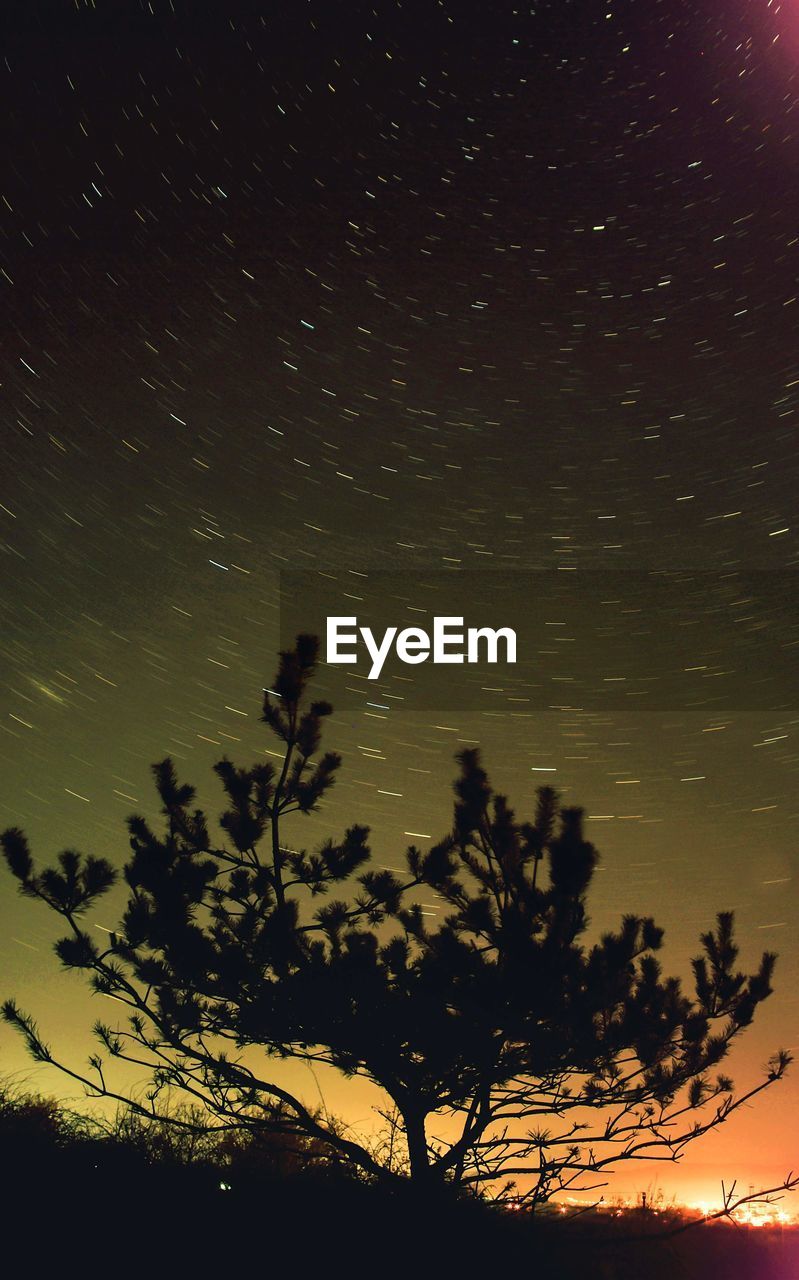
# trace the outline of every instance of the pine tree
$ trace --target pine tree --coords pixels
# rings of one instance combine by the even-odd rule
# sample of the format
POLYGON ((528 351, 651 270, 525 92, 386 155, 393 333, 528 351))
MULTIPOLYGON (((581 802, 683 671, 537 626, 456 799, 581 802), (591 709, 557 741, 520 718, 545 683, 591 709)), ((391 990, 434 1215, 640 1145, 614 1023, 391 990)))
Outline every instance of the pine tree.
POLYGON ((263 721, 283 746, 282 764, 239 768, 226 758, 214 766, 226 797, 217 837, 169 758, 152 767, 164 824, 158 832, 140 815, 128 819, 131 854, 123 872, 129 895, 119 928, 101 949, 86 929, 86 915, 119 878, 109 862, 67 850, 50 869, 36 871, 24 834, 13 828, 1 837, 6 860, 23 894, 43 900, 68 926, 55 951, 65 968, 82 970, 94 990, 127 1006, 127 1021, 94 1026, 99 1048, 85 1073, 56 1060, 31 1018, 6 1002, 4 1017, 19 1029, 36 1059, 58 1065, 96 1094, 120 1099, 139 1113, 156 1114, 172 1091, 204 1108, 216 1130, 276 1134, 373 1180, 509 1193, 516 1181, 533 1207, 567 1188, 601 1186, 605 1169, 629 1157, 677 1160, 689 1143, 726 1121, 735 1110, 783 1076, 790 1060, 784 1051, 772 1057, 762 1081, 739 1097, 718 1066, 770 991, 775 957, 766 952, 754 974, 741 973, 730 912, 702 936, 691 993, 662 972, 656 956, 663 936, 652 919, 629 915, 589 946, 586 902, 599 854, 584 835, 582 811, 560 806, 554 790, 540 788, 533 822, 518 822, 505 797, 494 793, 476 749, 460 753, 452 832, 425 854, 410 846, 405 877, 369 868, 368 829, 355 824, 314 852, 287 849, 281 832, 285 817, 315 811, 342 764, 337 754, 318 754, 328 703, 305 699, 319 650, 315 637, 299 636, 295 648, 281 654, 278 674, 264 700, 263 721), (407 1149, 407 1161, 396 1160, 394 1144, 364 1144, 270 1075, 269 1061, 285 1059, 329 1066, 379 1086, 388 1101, 385 1114, 407 1149), (109 1059, 146 1067, 150 1082, 146 1102, 123 1097, 108 1078, 109 1059), (421 887, 434 890, 449 908, 442 923, 431 929, 416 897, 421 887), (343 896, 315 904, 341 885, 343 896))

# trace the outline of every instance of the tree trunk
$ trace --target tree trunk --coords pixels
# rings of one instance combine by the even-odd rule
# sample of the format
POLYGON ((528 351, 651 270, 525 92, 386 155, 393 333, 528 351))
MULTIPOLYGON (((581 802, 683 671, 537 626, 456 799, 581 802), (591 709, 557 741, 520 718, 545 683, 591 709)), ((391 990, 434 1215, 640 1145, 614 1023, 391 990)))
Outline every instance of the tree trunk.
POLYGON ((425 1128, 425 1114, 421 1112, 406 1113, 402 1114, 405 1125, 411 1172, 411 1178, 414 1183, 425 1180, 429 1176, 430 1167, 425 1128))

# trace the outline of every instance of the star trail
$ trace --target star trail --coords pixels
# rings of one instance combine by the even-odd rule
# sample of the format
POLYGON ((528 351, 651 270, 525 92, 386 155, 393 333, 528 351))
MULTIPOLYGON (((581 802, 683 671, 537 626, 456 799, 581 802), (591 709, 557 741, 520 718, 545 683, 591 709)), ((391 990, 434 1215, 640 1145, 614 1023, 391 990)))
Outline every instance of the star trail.
MULTIPOLYGON (((258 713, 288 629, 314 626, 325 600, 342 616, 392 608, 391 622, 428 629, 448 608, 442 581, 459 585, 471 625, 504 626, 500 597, 520 620, 519 667, 476 676, 464 668, 392 668, 372 682, 363 667, 320 666, 315 690, 334 704, 324 743, 345 758, 333 796, 295 834, 306 846, 353 821, 367 824, 376 865, 397 866, 410 839, 425 847, 450 827, 454 752, 478 744, 492 779, 521 815, 544 783, 585 809, 601 856, 591 926, 601 931, 627 911, 657 914, 671 967, 685 961, 717 909, 734 909, 747 962, 767 946, 780 954, 773 997, 731 1063, 744 1083, 777 1045, 798 1049, 796 901, 799 737, 796 498, 799 389, 799 25, 789 6, 768 0, 496 3, 170 3, 75 4, 21 9, 9 22, 0 69, 8 97, 0 262, 4 310, 2 366, 0 826, 23 826, 42 857, 69 846, 124 862, 126 815, 156 810, 148 766, 168 753, 211 813, 222 807, 211 765, 223 755, 245 764, 272 751, 258 713)), ((93 1005, 52 959, 50 924, 4 882, 0 947, 3 986, 81 1055, 93 1005)), ((714 1185, 727 1172, 753 1182, 796 1166, 788 1141, 799 1098, 795 1071, 780 1089, 662 1181, 669 1189, 714 1185)), ((8 1028, 0 1032, 0 1066, 55 1092, 69 1086, 29 1060, 8 1028)), ((110 900, 91 924, 113 926, 110 900)))

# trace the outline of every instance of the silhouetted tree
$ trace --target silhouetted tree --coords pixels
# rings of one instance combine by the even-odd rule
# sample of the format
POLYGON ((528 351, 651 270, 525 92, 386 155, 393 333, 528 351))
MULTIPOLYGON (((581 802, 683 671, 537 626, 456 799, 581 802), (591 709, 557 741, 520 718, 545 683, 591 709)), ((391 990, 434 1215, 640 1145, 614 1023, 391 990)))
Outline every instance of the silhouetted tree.
POLYGON ((36 871, 23 833, 9 829, 2 837, 5 856, 23 894, 43 900, 69 927, 55 949, 65 967, 85 971, 94 989, 128 1007, 127 1023, 94 1027, 101 1048, 86 1074, 56 1061, 32 1020, 10 1001, 3 1009, 39 1061, 54 1062, 97 1094, 122 1098, 107 1079, 107 1058, 125 1060, 149 1072, 148 1101, 125 1101, 141 1113, 156 1113, 162 1093, 174 1089, 204 1108, 218 1132, 282 1138, 284 1153, 328 1151, 331 1160, 376 1180, 479 1188, 526 1178, 532 1206, 568 1187, 595 1185, 603 1170, 625 1157, 671 1159, 784 1074, 790 1057, 780 1052, 759 1084, 737 1098, 727 1077, 714 1072, 769 991, 775 956, 766 952, 753 975, 738 971, 731 913, 720 914, 693 963, 694 989, 689 996, 676 978, 663 977, 656 956, 663 936, 651 919, 625 915, 618 930, 586 945, 586 899, 598 857, 576 808, 561 809, 552 789, 540 789, 533 823, 518 823, 504 796, 494 794, 475 749, 460 753, 453 832, 426 853, 408 848, 406 878, 368 868, 367 828, 355 825, 314 852, 286 848, 281 825, 288 814, 312 812, 333 782, 341 759, 318 751, 328 703, 303 700, 317 657, 317 640, 300 635, 294 650, 282 653, 278 674, 264 701, 263 720, 283 745, 282 764, 239 768, 225 758, 215 766, 226 796, 220 843, 169 759, 153 767, 164 820, 160 833, 139 815, 128 820, 132 854, 123 872, 130 893, 119 929, 101 949, 83 926, 86 913, 117 879, 109 862, 69 850, 49 870, 36 871), (270 1058, 324 1064, 379 1085, 388 1099, 393 1131, 382 1145, 358 1140, 265 1070, 270 1058), (436 891, 450 908, 442 924, 430 929, 413 892, 423 886, 436 891), (349 892, 313 911, 313 901, 339 884, 349 892), (396 1155, 396 1133, 406 1148, 407 1162, 396 1155))
MULTIPOLYGON (((475 750, 461 752, 453 833, 420 862, 412 855, 409 862, 452 908, 437 933, 427 936, 419 918, 409 927, 428 951, 459 947, 487 961, 488 981, 475 1018, 484 1017, 484 1056, 475 1059, 478 1078, 458 1108, 463 1124, 461 1135, 437 1158, 435 1166, 468 1186, 525 1176, 531 1184, 523 1197, 533 1206, 568 1188, 598 1186, 597 1176, 623 1158, 678 1159, 689 1143, 723 1123, 739 1106, 782 1077, 791 1059, 784 1050, 771 1057, 762 1082, 737 1099, 729 1076, 714 1072, 770 991, 775 955, 765 952, 754 975, 738 971, 732 913, 719 913, 715 928, 701 935, 702 953, 693 960, 694 992, 686 995, 678 978, 664 978, 655 955, 664 935, 650 917, 623 916, 620 928, 587 948, 580 940, 587 928, 586 897, 599 857, 584 835, 582 809, 559 809, 555 792, 539 788, 535 822, 518 824, 504 796, 494 794, 475 750), (548 873, 543 883, 539 865, 545 860, 548 873)), ((459 957, 453 968, 462 973, 466 962, 459 957)), ((465 1004, 463 1014, 474 1022, 472 1010, 465 1004)))

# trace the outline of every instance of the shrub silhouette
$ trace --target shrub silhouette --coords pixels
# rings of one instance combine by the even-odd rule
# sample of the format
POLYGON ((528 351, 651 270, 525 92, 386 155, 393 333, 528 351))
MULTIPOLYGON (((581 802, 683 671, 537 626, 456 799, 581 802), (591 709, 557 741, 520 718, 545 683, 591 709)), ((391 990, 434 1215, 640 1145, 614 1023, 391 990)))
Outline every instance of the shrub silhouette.
POLYGON ((625 915, 618 928, 588 946, 586 901, 599 855, 584 834, 581 809, 560 807, 554 790, 540 788, 532 822, 518 822, 505 797, 494 793, 476 750, 460 752, 452 832, 426 852, 408 848, 405 877, 369 867, 368 829, 355 824, 314 852, 287 849, 282 828, 287 815, 313 812, 335 780, 340 756, 318 751, 329 703, 305 700, 317 656, 317 639, 300 635, 293 650, 282 653, 273 688, 265 695, 262 719, 283 746, 282 764, 239 768, 226 758, 214 766, 226 797, 219 840, 169 758, 152 767, 164 819, 160 832, 138 815, 128 819, 131 855, 123 870, 129 898, 119 927, 102 949, 85 929, 85 915, 118 878, 109 862, 68 850, 48 870, 36 870, 23 832, 10 829, 1 837, 6 860, 23 894, 42 900, 68 927, 55 949, 63 965, 82 972, 95 990, 127 1006, 127 1022, 94 1027, 100 1049, 84 1073, 56 1059, 31 1018, 8 1001, 4 1016, 20 1030, 36 1060, 56 1063, 96 1094, 118 1098, 140 1114, 157 1114, 160 1099, 175 1090, 202 1108, 216 1133, 270 1138, 265 1148, 292 1164, 324 1159, 378 1183, 510 1194, 515 1185, 533 1208, 563 1189, 602 1186, 605 1170, 624 1158, 677 1159, 689 1143, 726 1121, 739 1106, 783 1077, 790 1055, 776 1053, 758 1084, 740 1097, 718 1066, 770 992, 775 956, 766 952, 753 974, 739 971, 732 913, 722 913, 702 938, 689 994, 676 978, 664 977, 656 957, 663 935, 652 919, 625 915), (327 1065, 379 1086, 387 1100, 388 1140, 369 1145, 304 1100, 268 1070, 271 1059, 327 1065), (150 1073, 147 1101, 128 1099, 113 1087, 107 1073, 111 1059, 133 1062, 150 1073), (417 899, 419 889, 434 890, 448 907, 443 921, 431 928, 417 899))

